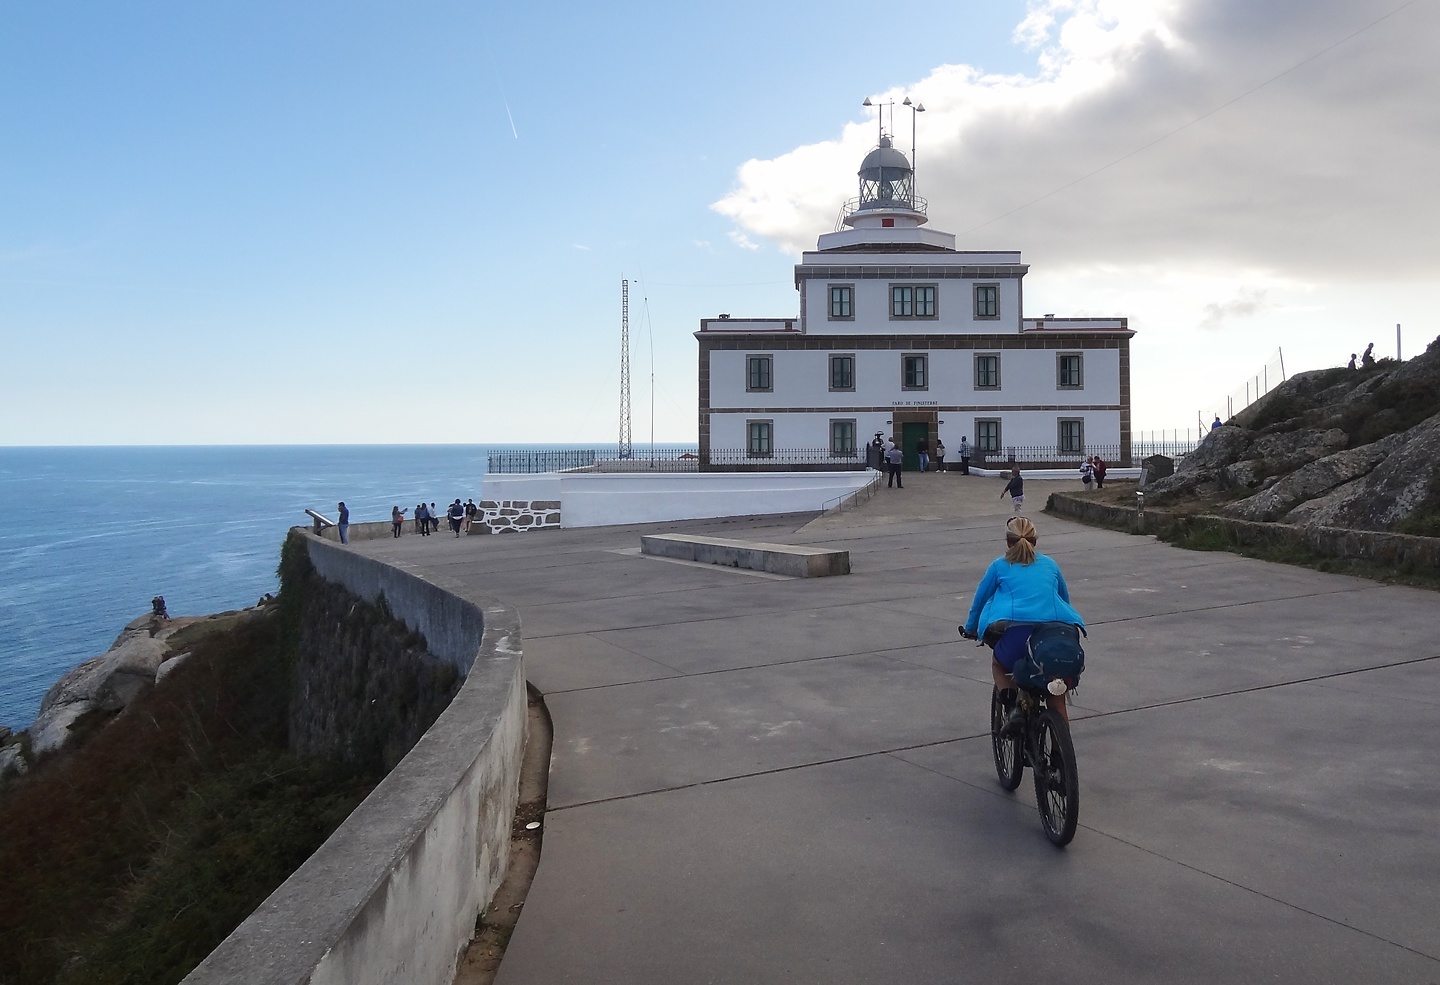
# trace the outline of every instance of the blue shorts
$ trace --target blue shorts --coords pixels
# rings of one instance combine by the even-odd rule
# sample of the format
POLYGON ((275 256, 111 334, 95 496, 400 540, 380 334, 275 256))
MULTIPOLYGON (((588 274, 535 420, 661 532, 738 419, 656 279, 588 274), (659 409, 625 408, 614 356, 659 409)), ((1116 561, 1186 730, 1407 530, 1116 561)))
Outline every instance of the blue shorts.
POLYGON ((1034 627, 1033 624, 1018 624, 1008 627, 993 648, 994 659, 1008 672, 1013 671, 1014 665, 1028 650, 1028 641, 1034 627))

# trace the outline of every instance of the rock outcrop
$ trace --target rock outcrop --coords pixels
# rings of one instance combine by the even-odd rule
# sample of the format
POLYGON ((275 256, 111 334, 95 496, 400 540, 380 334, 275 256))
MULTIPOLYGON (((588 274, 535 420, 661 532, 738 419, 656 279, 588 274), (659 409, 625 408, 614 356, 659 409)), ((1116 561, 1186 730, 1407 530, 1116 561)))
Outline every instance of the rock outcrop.
POLYGON ((1242 520, 1345 527, 1364 530, 1430 533, 1440 525, 1440 342, 1437 338, 1423 354, 1403 363, 1383 359, 1376 366, 1357 370, 1339 368, 1298 374, 1207 436, 1170 476, 1146 487, 1152 503, 1162 506, 1177 499, 1196 496, 1215 500, 1219 512, 1242 520))

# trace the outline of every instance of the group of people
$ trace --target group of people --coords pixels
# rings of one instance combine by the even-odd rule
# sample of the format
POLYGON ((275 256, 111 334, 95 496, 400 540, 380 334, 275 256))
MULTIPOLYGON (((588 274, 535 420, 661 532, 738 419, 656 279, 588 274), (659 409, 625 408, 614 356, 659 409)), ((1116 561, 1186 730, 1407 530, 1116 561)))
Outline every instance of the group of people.
MULTIPOLYGON (((446 518, 451 529, 458 538, 462 532, 468 533, 480 509, 471 499, 462 504, 458 497, 443 511, 438 511, 434 503, 426 504, 422 501, 414 508, 413 517, 416 532, 426 537, 439 529, 442 516, 446 518)), ((404 522, 409 509, 393 506, 391 514, 392 538, 402 537, 404 522)))
MULTIPOLYGON (((1369 368, 1375 365, 1375 359, 1373 355, 1374 342, 1368 344, 1363 354, 1360 358, 1360 365, 1365 368, 1369 368)), ((1355 353, 1351 353, 1347 368, 1353 370, 1357 369, 1357 357, 1355 353)))
MULTIPOLYGON (((887 488, 903 488, 903 449, 891 438, 886 438, 882 432, 876 432, 872 440, 870 462, 874 467, 883 469, 887 474, 887 488)), ((915 449, 918 460, 918 472, 930 472, 932 448, 927 438, 921 438, 916 444, 915 449)), ((967 437, 961 436, 959 450, 960 474, 968 475, 971 455, 967 437)), ((945 471, 944 464, 947 451, 942 439, 937 436, 933 449, 935 472, 945 471)))
POLYGON ((1103 488, 1104 480, 1108 465, 1099 455, 1091 455, 1086 458, 1079 468, 1080 477, 1085 488, 1089 490, 1093 484, 1096 489, 1103 488))

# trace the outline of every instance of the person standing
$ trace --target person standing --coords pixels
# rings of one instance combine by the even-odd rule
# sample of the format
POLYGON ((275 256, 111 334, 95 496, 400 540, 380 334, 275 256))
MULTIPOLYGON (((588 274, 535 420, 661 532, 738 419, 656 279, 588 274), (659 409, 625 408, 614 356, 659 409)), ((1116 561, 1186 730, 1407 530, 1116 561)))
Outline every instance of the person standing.
POLYGON ((1091 488, 1094 478, 1093 458, 1087 457, 1079 468, 1080 477, 1084 486, 1087 491, 1091 488))
POLYGON ((1108 466, 1101 456, 1095 455, 1093 458, 1093 466, 1096 489, 1102 489, 1106 470, 1108 466))
POLYGON ((937 473, 944 471, 944 461, 946 450, 942 440, 937 436, 934 452, 937 473))
POLYGON ((916 449, 919 465, 919 471, 923 473, 928 471, 930 445, 927 438, 923 437, 917 442, 916 449))
POLYGON ((1007 493, 1011 497, 1013 510, 1017 515, 1023 506, 1024 500, 1024 485, 1019 466, 1013 466, 1010 478, 1000 495, 1002 499, 1007 493))
POLYGON ((436 508, 436 503, 430 502, 428 509, 427 514, 432 532, 438 532, 441 513, 436 508))
POLYGON ((1364 368, 1369 368, 1375 366, 1375 361, 1373 353, 1374 342, 1368 344, 1361 358, 1361 363, 1364 368))
POLYGON ((430 532, 429 513, 424 501, 416 506, 415 516, 417 525, 422 536, 428 536, 430 532))
POLYGON ((1217 413, 1211 426, 1211 431, 1218 429, 1223 426, 1219 415, 1217 413))
POLYGON ((1357 367, 1357 354, 1353 353, 1350 356, 1347 368, 1354 371, 1357 367))
POLYGON ((959 448, 959 456, 962 475, 969 475, 970 456, 970 450, 967 437, 962 435, 959 448))
POLYGON ((349 512, 344 501, 338 502, 338 520, 337 524, 339 537, 341 544, 348 544, 347 534, 349 523, 349 512))
POLYGON ((402 534, 403 521, 406 510, 403 510, 397 506, 392 506, 392 538, 399 538, 402 534))
POLYGON ((468 535, 478 509, 472 498, 467 498, 464 508, 465 516, 465 531, 468 535))
POLYGON ((887 487, 903 488, 902 466, 903 460, 903 453, 901 449, 892 443, 886 451, 886 460, 888 468, 888 476, 887 487))
POLYGON ((448 508, 447 513, 451 528, 456 538, 460 536, 461 528, 465 518, 465 509, 459 498, 456 498, 452 504, 448 508))

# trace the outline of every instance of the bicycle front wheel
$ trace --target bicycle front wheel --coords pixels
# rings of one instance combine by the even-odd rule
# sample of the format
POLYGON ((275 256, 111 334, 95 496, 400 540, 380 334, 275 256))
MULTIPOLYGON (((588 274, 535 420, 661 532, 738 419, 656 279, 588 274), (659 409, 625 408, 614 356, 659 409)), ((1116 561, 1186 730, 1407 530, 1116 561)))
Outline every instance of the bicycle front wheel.
POLYGON ((992 748, 997 775, 1004 790, 1013 791, 1019 786, 1023 773, 1022 740, 1019 735, 1005 736, 1000 734, 1009 710, 1001 699, 998 690, 992 689, 991 716, 991 726, 992 748))
POLYGON ((1045 709, 1035 724, 1035 743, 1036 761, 1032 764, 1037 804, 1045 832, 1050 841, 1058 847, 1063 847, 1073 839, 1078 822, 1079 802, 1078 772, 1073 745, 1067 725, 1053 709, 1045 709))

